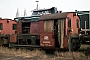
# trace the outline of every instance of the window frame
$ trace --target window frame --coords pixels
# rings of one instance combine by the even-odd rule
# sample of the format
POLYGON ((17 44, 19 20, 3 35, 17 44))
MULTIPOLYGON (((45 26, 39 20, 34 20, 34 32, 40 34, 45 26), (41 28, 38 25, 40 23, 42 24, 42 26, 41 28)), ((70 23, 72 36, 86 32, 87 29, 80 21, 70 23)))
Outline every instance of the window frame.
POLYGON ((45 20, 47 21, 44 21, 44 32, 53 32, 54 29, 53 24, 53 20, 48 20, 50 21, 45 20), (47 26, 48 26, 48 27, 47 28, 47 26))
POLYGON ((68 22, 68 27, 72 28, 71 27, 71 18, 69 17, 67 18, 68 22))
POLYGON ((80 20, 76 19, 76 27, 79 28, 79 21, 80 20))
POLYGON ((0 30, 3 30, 3 23, 0 23, 0 30))
POLYGON ((16 24, 12 24, 12 30, 16 30, 16 26, 18 26, 16 24))

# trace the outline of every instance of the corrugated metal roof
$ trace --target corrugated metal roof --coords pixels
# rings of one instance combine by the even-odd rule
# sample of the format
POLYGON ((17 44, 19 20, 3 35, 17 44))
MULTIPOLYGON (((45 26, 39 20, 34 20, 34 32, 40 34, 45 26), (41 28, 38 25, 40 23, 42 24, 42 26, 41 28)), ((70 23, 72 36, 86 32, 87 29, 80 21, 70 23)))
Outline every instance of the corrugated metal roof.
POLYGON ((42 15, 39 19, 39 20, 43 20, 56 19, 62 19, 67 17, 68 13, 68 12, 64 13, 58 13, 52 14, 42 15))

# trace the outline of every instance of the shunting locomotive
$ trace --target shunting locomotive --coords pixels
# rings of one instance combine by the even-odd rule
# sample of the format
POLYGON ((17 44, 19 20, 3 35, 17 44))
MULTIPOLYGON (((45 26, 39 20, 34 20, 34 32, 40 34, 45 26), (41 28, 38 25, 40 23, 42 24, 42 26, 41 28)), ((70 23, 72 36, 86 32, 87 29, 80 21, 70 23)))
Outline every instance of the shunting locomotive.
POLYGON ((22 47, 20 46, 34 47, 40 47, 40 27, 39 18, 41 15, 52 14, 57 13, 57 8, 53 7, 48 9, 47 9, 33 10, 33 12, 31 16, 23 17, 18 17, 13 19, 16 21, 17 21, 17 25, 16 34, 12 35, 10 35, 10 38, 9 47, 18 46, 22 47))
MULTIPOLYGON (((15 25, 14 23, 13 26, 14 28, 15 26, 15 28, 14 32, 13 32, 10 29, 10 32, 12 32, 12 33, 8 34, 9 36, 7 40, 8 41, 7 45, 8 43, 9 47, 30 47, 30 48, 32 47, 37 48, 39 47, 45 49, 58 49, 56 48, 61 49, 59 48, 65 49, 69 49, 70 45, 71 47, 71 49, 76 50, 80 48, 81 42, 80 29, 79 31, 80 27, 80 20, 76 12, 59 12, 58 14, 57 9, 58 8, 53 7, 48 9, 33 10, 33 12, 31 16, 19 17, 14 18, 15 25)), ((12 24, 11 26, 10 24, 11 28, 12 28, 12 24)), ((8 24, 8 19, 7 22, 8 24)))

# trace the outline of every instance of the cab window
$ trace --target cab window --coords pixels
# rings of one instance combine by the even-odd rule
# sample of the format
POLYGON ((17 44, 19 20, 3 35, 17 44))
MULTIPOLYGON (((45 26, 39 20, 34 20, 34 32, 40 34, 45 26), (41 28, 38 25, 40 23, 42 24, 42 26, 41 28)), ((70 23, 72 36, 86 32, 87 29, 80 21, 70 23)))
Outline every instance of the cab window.
POLYGON ((3 28, 2 23, 0 23, 0 30, 4 29, 3 28))
POLYGON ((16 24, 13 24, 12 29, 15 30, 16 30, 16 24))
POLYGON ((71 27, 71 18, 68 17, 67 20, 68 18, 68 27, 71 27))
POLYGON ((79 20, 77 18, 76 23, 76 27, 79 28, 79 20))
POLYGON ((44 32, 52 32, 53 30, 53 21, 49 20, 51 21, 44 21, 44 32))

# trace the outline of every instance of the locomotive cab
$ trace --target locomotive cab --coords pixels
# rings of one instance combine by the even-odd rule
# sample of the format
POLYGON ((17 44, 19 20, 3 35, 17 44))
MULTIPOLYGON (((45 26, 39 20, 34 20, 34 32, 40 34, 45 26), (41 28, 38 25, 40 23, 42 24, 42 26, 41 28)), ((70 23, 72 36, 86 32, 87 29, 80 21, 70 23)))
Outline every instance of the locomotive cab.
POLYGON ((40 28, 41 26, 40 31, 40 45, 42 48, 49 49, 61 48, 68 49, 69 44, 68 39, 69 39, 69 35, 70 35, 72 39, 70 39, 75 41, 71 43, 74 44, 73 47, 75 47, 72 49, 78 49, 80 47, 79 43, 80 45, 79 38, 78 30, 79 28, 79 20, 78 16, 76 16, 74 12, 70 12, 68 13, 62 13, 50 14, 42 16, 41 16, 39 20, 40 20, 40 28), (74 45, 76 44, 78 45, 74 45))

